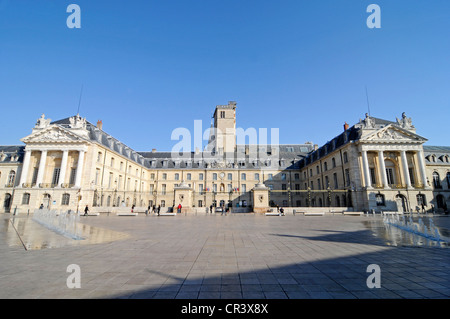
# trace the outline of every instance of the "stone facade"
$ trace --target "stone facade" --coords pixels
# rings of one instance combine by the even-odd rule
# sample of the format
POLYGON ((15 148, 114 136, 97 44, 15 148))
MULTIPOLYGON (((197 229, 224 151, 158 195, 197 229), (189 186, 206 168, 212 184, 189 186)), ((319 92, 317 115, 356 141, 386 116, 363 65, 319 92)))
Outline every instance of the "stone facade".
POLYGON ((236 143, 236 102, 216 106, 209 143, 205 150, 175 155, 170 152, 137 152, 103 131, 101 121, 94 125, 78 115, 52 122, 43 115, 37 120, 31 134, 21 140, 26 146, 0 146, 0 195, 3 212, 27 213, 42 206, 61 210, 82 209, 87 205, 94 211, 107 212, 117 209, 128 209, 132 206, 143 212, 147 206, 162 206, 162 212, 183 202, 183 212, 204 211, 211 206, 230 207, 234 212, 265 211, 263 206, 304 207, 321 207, 360 211, 367 210, 421 210, 423 204, 438 211, 445 211, 450 203, 450 147, 424 146, 427 139, 417 134, 411 119, 404 114, 394 122, 367 116, 352 126, 345 124, 343 132, 321 147, 310 143, 291 145, 245 145, 236 143))

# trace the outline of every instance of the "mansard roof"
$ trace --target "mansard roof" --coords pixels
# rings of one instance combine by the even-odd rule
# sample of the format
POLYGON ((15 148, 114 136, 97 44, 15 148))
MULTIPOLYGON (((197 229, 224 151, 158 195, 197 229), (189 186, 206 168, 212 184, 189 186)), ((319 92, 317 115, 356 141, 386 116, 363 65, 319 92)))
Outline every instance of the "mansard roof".
POLYGON ((7 146, 9 145, 1 146, 0 144, 0 163, 15 163, 19 162, 19 163, 23 161, 24 151, 25 146, 13 145, 7 146))

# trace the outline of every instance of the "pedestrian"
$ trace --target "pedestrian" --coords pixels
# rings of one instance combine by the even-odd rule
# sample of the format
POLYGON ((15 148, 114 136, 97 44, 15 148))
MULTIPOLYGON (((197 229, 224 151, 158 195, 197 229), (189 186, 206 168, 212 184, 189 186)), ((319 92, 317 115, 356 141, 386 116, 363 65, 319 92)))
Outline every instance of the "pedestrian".
POLYGON ((154 204, 152 207, 152 212, 155 213, 156 213, 156 207, 154 204))
POLYGON ((150 212, 151 208, 151 207, 149 204, 148 207, 146 211, 146 215, 147 217, 150 212))
POLYGON ((213 206, 211 203, 210 208, 210 212, 212 215, 213 206))
POLYGON ((157 212, 158 216, 160 216, 160 211, 161 207, 162 206, 158 205, 157 212))
POLYGON ((41 202, 41 204, 39 208, 41 211, 44 207, 44 206, 41 202))
POLYGON ((134 211, 135 205, 133 204, 131 208, 131 213, 135 212, 134 211))
POLYGON ((87 204, 84 210, 84 216, 87 216, 89 211, 88 205, 87 204))
POLYGON ((182 206, 180 203, 177 208, 177 213, 181 213, 182 206))
POLYGON ((280 209, 280 216, 284 216, 284 209, 282 206, 280 209))

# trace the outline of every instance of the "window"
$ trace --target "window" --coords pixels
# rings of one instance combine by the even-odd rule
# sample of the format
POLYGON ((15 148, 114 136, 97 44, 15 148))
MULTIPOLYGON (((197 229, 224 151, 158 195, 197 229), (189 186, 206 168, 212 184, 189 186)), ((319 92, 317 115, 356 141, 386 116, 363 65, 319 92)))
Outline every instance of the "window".
POLYGON ((241 192, 245 193, 246 191, 246 184, 241 184, 241 192))
MULTIPOLYGON (((69 182, 70 185, 74 185, 75 184, 76 172, 76 168, 71 168, 69 182)), ((36 182, 35 180, 34 185, 36 182)))
POLYGON ((447 172, 446 176, 447 184, 448 189, 450 189, 450 172, 447 172))
POLYGON ((165 207, 165 200, 161 200, 161 207, 165 207))
MULTIPOLYGON (((96 169, 95 179, 94 183, 95 181, 95 185, 99 185, 98 184, 100 180, 100 169, 96 169)), ((58 174, 58 179, 59 177, 59 172, 58 174)), ((55 182, 54 184, 56 184, 55 182)))
POLYGON ((198 184, 198 189, 201 194, 204 190, 203 187, 203 184, 198 184))
MULTIPOLYGON (((287 184, 282 184, 282 189, 283 191, 287 190, 287 184)), ((282 195, 286 195, 287 193, 286 192, 282 192, 282 195)))
POLYGON ((24 193, 22 199, 22 204, 24 205, 28 205, 30 200, 30 194, 28 193, 24 193))
POLYGON ((409 173, 410 181, 412 185, 415 185, 415 180, 414 169, 412 168, 410 168, 408 169, 409 173))
POLYGON ((321 183, 320 179, 317 179, 318 190, 321 190, 321 183))
POLYGON ((327 188, 330 186, 329 181, 329 177, 327 176, 325 176, 325 183, 324 187, 327 188))
POLYGON ((281 180, 286 180, 286 174, 284 173, 282 174, 281 175, 281 180))
POLYGON ((228 184, 228 192, 232 192, 232 184, 228 184))
POLYGON ((442 188, 440 181, 440 177, 438 173, 437 172, 433 172, 433 180, 434 188, 440 188, 438 189, 442 188))
POLYGON ((102 153, 100 152, 98 152, 97 157, 97 162, 100 163, 102 159, 102 153))
MULTIPOLYGON (((345 169, 345 180, 346 186, 350 186, 350 174, 349 169, 345 169)), ((373 177, 375 177, 374 175, 373 177)))
POLYGON ((255 173, 254 175, 254 179, 258 181, 260 180, 260 176, 259 173, 255 173))
POLYGON ((202 200, 198 200, 198 207, 203 207, 203 201, 202 200))
POLYGON ((299 173, 295 173, 294 175, 294 179, 297 180, 301 179, 300 178, 300 174, 299 173))
POLYGON ((220 111, 220 118, 225 118, 225 111, 220 111))
POLYGON ((191 180, 191 173, 188 173, 186 178, 187 180, 191 180))
POLYGON ((155 173, 151 173, 150 175, 150 179, 153 180, 155 179, 155 173))
POLYGON ((109 174, 108 184, 108 188, 111 188, 112 186, 113 177, 113 173, 111 171, 109 174))
POLYGON ((175 173, 175 180, 179 180, 179 173, 175 173))
POLYGON ((348 161, 348 157, 347 152, 344 152, 343 155, 343 159, 344 163, 347 163, 348 161))
POLYGON ((377 184, 376 183, 376 179, 375 168, 369 168, 371 183, 373 185, 377 184))
MULTIPOLYGON (((35 185, 37 181, 38 171, 39 170, 38 167, 34 167, 33 171, 32 180, 31 184, 34 185, 35 185)), ((70 183, 73 184, 75 183, 70 183)))
POLYGON ((246 174, 245 173, 241 173, 241 180, 246 180, 246 174))
POLYGON ((334 189, 338 189, 339 188, 337 176, 337 173, 334 173, 333 176, 334 185, 334 189))
POLYGON ((70 198, 70 194, 65 193, 65 194, 62 195, 62 198, 61 205, 65 206, 69 205, 70 198))
POLYGON ((111 159, 110 166, 113 167, 114 167, 114 158, 112 157, 111 159))
POLYGON ((230 180, 232 180, 232 173, 228 173, 227 175, 227 179, 230 180))
POLYGON ((327 171, 328 169, 327 162, 324 162, 324 171, 327 171))
POLYGON ((199 173, 199 180, 203 180, 203 177, 204 179, 203 173, 199 173))
POLYGON ((320 172, 319 166, 316 166, 316 173, 319 174, 320 172))
POLYGON ((161 189, 161 195, 166 195, 166 184, 162 184, 161 189))
POLYGON ((217 192, 217 184, 213 184, 213 191, 216 192, 217 192))
POLYGON ((213 180, 217 180, 217 173, 213 173, 213 180))
POLYGON ((167 180, 167 173, 163 173, 162 176, 162 180, 167 180))
POLYGON ((14 186, 15 176, 16 174, 14 170, 11 170, 9 173, 8 178, 8 182, 6 186, 8 187, 12 187, 14 186))
POLYGON ((57 185, 59 180, 60 172, 60 168, 55 168, 53 173, 52 184, 53 185, 57 185))
POLYGON ((382 194, 376 194, 376 202, 377 206, 385 206, 385 196, 382 194))
POLYGON ((335 158, 332 158, 332 168, 335 168, 336 167, 336 163, 335 158))
POLYGON ((425 205, 426 205, 426 198, 424 194, 418 194, 417 196, 416 194, 417 204, 420 208, 422 204, 425 205))

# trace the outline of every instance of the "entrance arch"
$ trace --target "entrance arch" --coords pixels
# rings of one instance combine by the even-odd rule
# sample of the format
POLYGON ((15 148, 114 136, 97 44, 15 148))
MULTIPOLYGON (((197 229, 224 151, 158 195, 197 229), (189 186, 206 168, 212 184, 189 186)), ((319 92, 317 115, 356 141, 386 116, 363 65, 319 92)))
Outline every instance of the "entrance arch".
POLYGON ((51 195, 46 193, 46 194, 43 195, 43 206, 44 208, 49 209, 50 207, 51 199, 51 195))
POLYGON ((11 198, 12 198, 11 194, 7 193, 6 193, 4 201, 4 211, 6 212, 10 212, 11 204, 11 198))
POLYGON ((408 211, 408 203, 407 199, 404 195, 400 194, 398 194, 396 195, 397 209, 398 207, 399 211, 406 212, 408 211))

